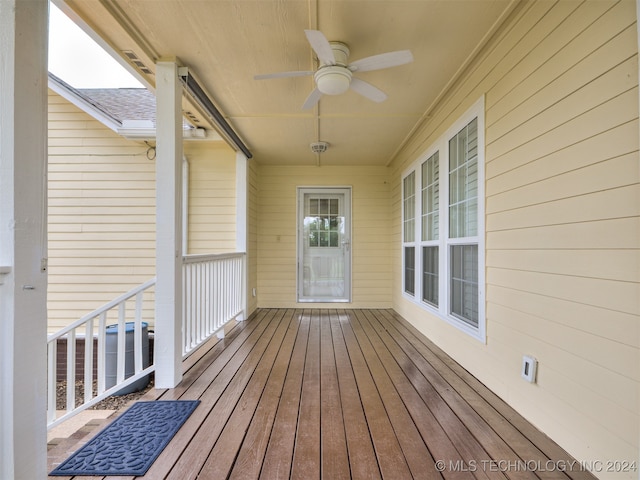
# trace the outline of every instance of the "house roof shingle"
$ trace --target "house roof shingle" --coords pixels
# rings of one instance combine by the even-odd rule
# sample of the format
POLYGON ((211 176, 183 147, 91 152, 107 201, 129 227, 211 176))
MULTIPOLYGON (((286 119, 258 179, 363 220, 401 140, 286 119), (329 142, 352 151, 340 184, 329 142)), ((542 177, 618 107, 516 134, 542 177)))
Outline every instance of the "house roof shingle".
POLYGON ((147 89, 141 88, 110 88, 108 89, 77 89, 82 95, 89 98, 93 103, 98 105, 122 123, 126 120, 147 120, 152 122, 155 128, 156 106, 155 95, 147 89))
MULTIPOLYGON (((156 128, 156 101, 154 93, 144 88, 94 88, 78 89, 49 72, 49 77, 60 89, 65 90, 73 96, 79 98, 85 106, 96 110, 120 127, 124 125, 126 121, 146 121, 151 123, 150 128, 156 128)), ((195 127, 183 118, 183 129, 191 129, 195 127)))

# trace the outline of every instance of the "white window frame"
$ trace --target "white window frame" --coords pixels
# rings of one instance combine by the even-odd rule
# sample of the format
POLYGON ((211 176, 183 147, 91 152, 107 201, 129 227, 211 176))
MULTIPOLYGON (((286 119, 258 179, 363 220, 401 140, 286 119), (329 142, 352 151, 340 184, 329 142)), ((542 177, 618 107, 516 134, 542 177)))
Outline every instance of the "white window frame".
POLYGON ((402 294, 404 298, 418 305, 425 310, 436 315, 451 325, 486 344, 486 325, 485 308, 486 290, 485 267, 485 141, 484 95, 473 105, 407 169, 401 175, 402 189, 402 283, 402 294), (477 235, 463 238, 449 238, 449 141, 471 122, 477 118, 478 138, 478 195, 477 199, 478 213, 478 222, 477 235), (476 327, 450 313, 451 309, 450 281, 451 277, 451 256, 450 251, 452 245, 478 245, 478 326, 476 327), (439 151, 439 234, 437 240, 422 240, 422 164, 439 151), (423 296, 423 250, 424 246, 438 246, 439 269, 438 274, 439 286, 437 307, 422 300, 423 296), (415 203, 414 226, 415 236, 413 240, 404 238, 404 179, 413 172, 415 173, 415 188, 416 196, 415 203), (405 246, 415 246, 415 292, 413 296, 405 292, 404 284, 405 266, 405 246))

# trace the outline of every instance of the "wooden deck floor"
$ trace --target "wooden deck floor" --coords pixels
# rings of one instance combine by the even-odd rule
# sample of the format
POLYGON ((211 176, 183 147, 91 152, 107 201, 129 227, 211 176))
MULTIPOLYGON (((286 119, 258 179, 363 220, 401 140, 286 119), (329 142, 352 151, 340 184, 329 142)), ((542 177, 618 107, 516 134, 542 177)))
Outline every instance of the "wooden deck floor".
POLYGON ((186 373, 182 382, 176 389, 150 391, 143 400, 200 399, 201 403, 144 477, 150 479, 317 479, 470 479, 474 478, 545 479, 593 479, 590 473, 580 470, 567 453, 543 435, 391 310, 273 310, 260 310, 251 320, 237 324, 225 339, 199 352, 185 362, 186 373))

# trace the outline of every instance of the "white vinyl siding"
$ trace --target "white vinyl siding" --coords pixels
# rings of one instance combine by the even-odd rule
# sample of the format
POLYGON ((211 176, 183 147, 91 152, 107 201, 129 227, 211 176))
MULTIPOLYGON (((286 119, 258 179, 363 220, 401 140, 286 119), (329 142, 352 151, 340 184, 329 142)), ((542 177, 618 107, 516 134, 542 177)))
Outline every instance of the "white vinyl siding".
POLYGON ((482 205, 480 201, 482 188, 482 131, 484 123, 484 101, 480 100, 428 149, 434 153, 422 157, 413 163, 403 178, 403 273, 404 293, 429 310, 435 309, 440 317, 484 342, 484 291, 482 235, 482 205), (415 217, 420 219, 419 249, 416 248, 415 217), (447 172, 446 178, 442 179, 439 172, 447 172), (418 298, 415 291, 422 292, 418 298))

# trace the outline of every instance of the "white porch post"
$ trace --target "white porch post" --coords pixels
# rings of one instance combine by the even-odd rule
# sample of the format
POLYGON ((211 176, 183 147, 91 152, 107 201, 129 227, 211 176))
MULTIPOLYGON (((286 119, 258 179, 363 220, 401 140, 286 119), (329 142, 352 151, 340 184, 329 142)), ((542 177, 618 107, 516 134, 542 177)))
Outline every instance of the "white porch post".
POLYGON ((156 74, 157 135, 156 154, 156 271, 157 277, 155 303, 155 344, 154 361, 156 366, 155 377, 155 388, 173 388, 182 380, 182 222, 181 218, 182 184, 182 116, 181 109, 182 87, 178 77, 178 67, 175 60, 166 61, 162 60, 157 63, 156 74))
POLYGON ((37 479, 46 477, 46 375, 47 293, 46 254, 47 84, 48 1, 0 0, 0 479, 37 479))
POLYGON ((248 180, 248 158, 241 152, 236 152, 236 251, 241 252, 245 252, 245 260, 243 266, 243 287, 242 298, 243 312, 235 320, 245 320, 248 315, 248 293, 249 289, 248 280, 248 180))

